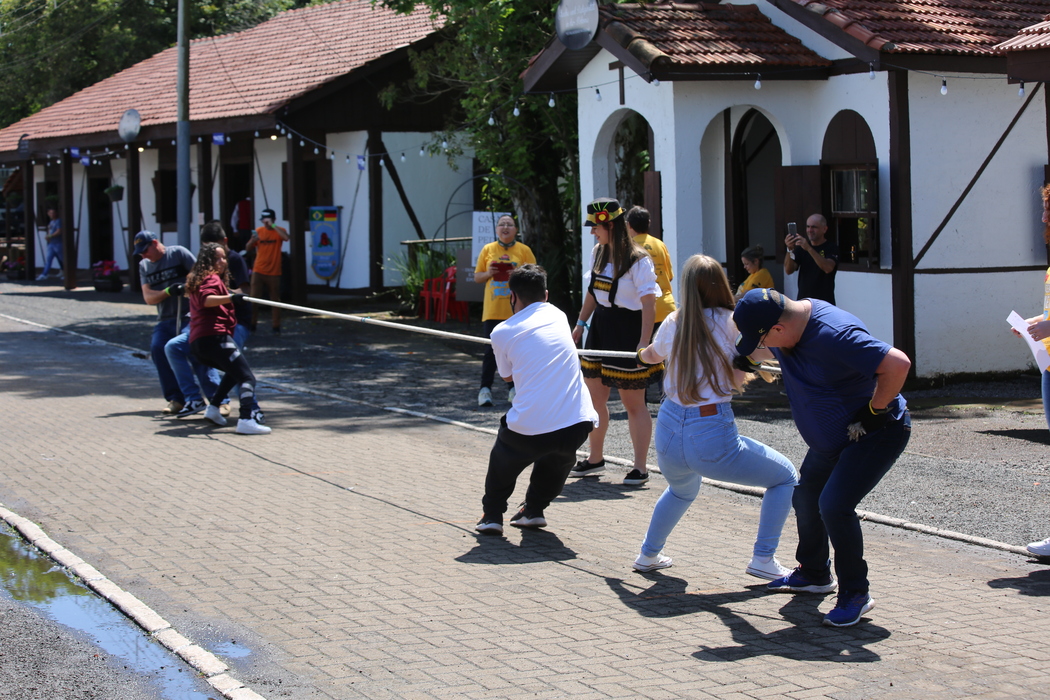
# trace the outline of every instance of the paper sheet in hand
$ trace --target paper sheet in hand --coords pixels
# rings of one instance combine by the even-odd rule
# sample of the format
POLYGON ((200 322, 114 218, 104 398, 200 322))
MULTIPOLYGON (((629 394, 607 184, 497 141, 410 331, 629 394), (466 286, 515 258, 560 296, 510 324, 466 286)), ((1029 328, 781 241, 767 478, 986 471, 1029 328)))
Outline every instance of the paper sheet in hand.
POLYGON ((1016 311, 1012 311, 1006 320, 1014 329, 1018 331, 1023 339, 1027 342, 1035 360, 1040 370, 1045 372, 1050 366, 1050 357, 1043 342, 1032 339, 1028 332, 1028 324, 1016 311))

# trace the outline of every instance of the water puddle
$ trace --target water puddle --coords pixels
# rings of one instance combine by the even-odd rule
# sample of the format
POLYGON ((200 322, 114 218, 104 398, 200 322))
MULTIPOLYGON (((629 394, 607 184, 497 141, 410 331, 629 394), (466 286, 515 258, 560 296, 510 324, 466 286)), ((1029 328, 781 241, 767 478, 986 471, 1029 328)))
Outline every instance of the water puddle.
MULTIPOLYGON (((122 659, 131 670, 151 679, 165 700, 210 700, 216 692, 187 665, 146 634, 105 600, 98 596, 3 524, 0 528, 0 596, 7 597, 42 611, 52 620, 83 633, 99 647, 112 656, 122 659)), ((243 650, 245 656, 248 649, 234 645, 233 651, 243 650)))

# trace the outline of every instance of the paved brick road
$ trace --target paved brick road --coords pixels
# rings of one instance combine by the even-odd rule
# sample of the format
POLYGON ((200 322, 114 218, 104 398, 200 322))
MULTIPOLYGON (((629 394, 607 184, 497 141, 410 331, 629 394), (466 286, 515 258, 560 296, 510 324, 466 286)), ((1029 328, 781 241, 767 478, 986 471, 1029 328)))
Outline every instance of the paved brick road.
MULTIPOLYGON (((549 531, 508 533, 506 539, 474 537, 489 437, 480 433, 314 396, 267 391, 264 405, 274 434, 246 438, 196 420, 160 420, 152 367, 112 348, 0 319, 0 399, 4 420, 0 499, 148 604, 194 642, 219 651, 231 640, 252 650, 249 656, 229 659, 233 675, 267 698, 573 697, 580 698, 1044 697, 1048 656, 1050 570, 1025 558, 874 525, 865 525, 877 608, 858 628, 831 631, 818 624, 831 599, 765 594, 757 580, 743 574, 757 517, 757 500, 712 489, 705 491, 667 545, 677 564, 663 573, 642 576, 628 569, 661 486, 631 491, 608 482, 575 482, 548 511, 549 531)), ((782 550, 789 561, 794 542, 790 526, 782 550)))

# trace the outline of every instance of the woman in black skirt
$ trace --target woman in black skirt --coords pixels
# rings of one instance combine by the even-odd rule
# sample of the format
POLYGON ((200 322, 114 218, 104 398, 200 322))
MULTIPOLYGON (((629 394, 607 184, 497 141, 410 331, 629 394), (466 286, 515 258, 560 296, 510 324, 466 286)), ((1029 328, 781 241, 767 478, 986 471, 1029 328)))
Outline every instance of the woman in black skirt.
MULTIPOLYGON (((616 199, 600 198, 587 205, 585 226, 591 227, 597 243, 592 252, 589 287, 572 337, 578 344, 585 329, 589 329, 584 349, 634 352, 648 346, 652 338, 655 316, 655 298, 660 293, 652 259, 629 235, 625 223, 624 210, 616 199)), ((635 360, 588 357, 585 353, 581 359, 582 371, 595 408, 599 412, 600 426, 590 433, 588 458, 580 461, 570 473, 572 477, 594 476, 605 471, 603 451, 609 418, 608 404, 611 388, 616 387, 627 414, 634 455, 634 467, 622 482, 627 485, 643 485, 649 478, 646 462, 652 431, 652 421, 645 400, 645 388, 664 365, 645 366, 635 360)))

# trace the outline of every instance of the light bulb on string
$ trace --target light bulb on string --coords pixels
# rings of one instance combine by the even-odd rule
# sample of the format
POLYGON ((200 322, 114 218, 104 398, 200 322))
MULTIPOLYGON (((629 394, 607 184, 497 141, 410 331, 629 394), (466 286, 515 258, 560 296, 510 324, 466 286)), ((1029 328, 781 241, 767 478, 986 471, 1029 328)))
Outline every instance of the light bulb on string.
POLYGON ((660 82, 659 80, 654 78, 651 83, 654 87, 658 87, 660 86, 660 82))
POLYGON ((277 134, 273 134, 269 137, 272 141, 276 141, 278 137, 277 134))
POLYGON ((1020 97, 1024 97, 1025 95, 1024 81, 1020 81, 1020 86, 1018 92, 1018 96, 1020 97))
POLYGON ((257 129, 254 133, 254 138, 259 138, 259 133, 257 129))
POLYGON ((874 62, 870 62, 869 65, 869 76, 868 76, 870 80, 875 80, 876 76, 874 65, 874 62))
POLYGON ((171 140, 171 145, 174 146, 176 145, 176 140, 174 139, 171 140))
POLYGON ((402 152, 400 158, 401 162, 405 162, 406 158, 404 152, 402 152))
POLYGON ((306 146, 305 145, 305 142, 302 140, 299 141, 299 146, 302 147, 306 146))
POLYGON ((515 104, 513 114, 514 117, 519 117, 520 115, 520 111, 519 107, 516 102, 515 104))
POLYGON ((348 165, 350 162, 350 155, 347 155, 345 160, 348 165))
POLYGON ((493 126, 495 125, 495 121, 493 113, 490 112, 490 115, 488 120, 488 124, 489 126, 493 126))
POLYGON ((550 96, 548 103, 548 107, 552 108, 555 107, 555 103, 553 91, 552 93, 551 91, 550 96))
POLYGON ((942 81, 940 89, 940 94, 942 95, 946 95, 948 91, 946 80, 946 78, 942 78, 942 81))
POLYGON ((757 90, 761 90, 762 86, 761 79, 761 75, 757 74, 756 80, 754 84, 754 89, 757 90))
POLYGON ((601 90, 597 88, 595 89, 596 95, 596 101, 600 102, 601 100, 602 102, 602 97, 600 91, 601 90))
POLYGON ((419 152, 419 156, 422 157, 425 155, 425 150, 422 146, 419 152))
POLYGON ((442 145, 442 149, 448 150, 448 144, 447 140, 443 140, 442 145))
POLYGON ((147 140, 146 147, 151 147, 151 141, 149 140, 147 140))
POLYGON ((380 167, 384 167, 385 165, 385 161, 383 157, 381 156, 380 155, 379 161, 379 165, 380 167))
POLYGON ((314 155, 319 154, 319 150, 316 146, 314 149, 314 155))
POLYGON ((329 156, 329 160, 334 160, 336 156, 336 155, 335 151, 331 151, 330 155, 329 156))

